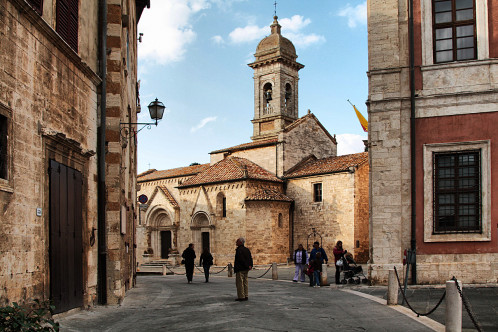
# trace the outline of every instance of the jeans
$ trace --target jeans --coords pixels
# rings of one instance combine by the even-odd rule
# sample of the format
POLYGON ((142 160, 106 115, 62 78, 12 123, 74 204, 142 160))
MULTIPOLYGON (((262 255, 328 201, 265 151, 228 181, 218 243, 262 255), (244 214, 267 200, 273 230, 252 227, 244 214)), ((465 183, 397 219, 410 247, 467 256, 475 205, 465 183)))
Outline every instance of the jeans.
POLYGON ((206 282, 210 281, 209 280, 209 275, 210 265, 203 265, 203 266, 205 277, 206 282))
POLYGON ((315 285, 320 286, 320 271, 314 271, 314 281, 315 285))

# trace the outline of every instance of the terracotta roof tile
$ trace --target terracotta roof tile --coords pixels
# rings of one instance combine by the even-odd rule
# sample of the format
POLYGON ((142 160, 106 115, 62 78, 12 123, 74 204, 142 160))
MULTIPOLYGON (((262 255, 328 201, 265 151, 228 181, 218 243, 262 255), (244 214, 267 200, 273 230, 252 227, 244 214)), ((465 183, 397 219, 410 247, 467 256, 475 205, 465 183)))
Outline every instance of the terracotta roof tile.
POLYGON ((278 138, 273 138, 275 139, 264 140, 241 144, 236 146, 231 147, 210 152, 210 154, 212 154, 224 152, 232 152, 254 148, 267 146, 274 145, 278 142, 278 138))
POLYGON ((181 188, 205 184, 241 180, 252 179, 277 182, 283 182, 273 174, 267 171, 256 164, 244 158, 234 157, 230 157, 222 160, 195 176, 190 178, 177 187, 181 188))
POLYGON ((178 203, 167 188, 168 187, 164 186, 160 185, 162 186, 158 186, 164 193, 167 199, 171 205, 175 208, 179 208, 179 204, 178 203))
POLYGON ((363 152, 361 153, 319 159, 307 157, 302 164, 291 170, 285 175, 285 178, 293 178, 307 176, 345 171, 349 169, 349 167, 361 165, 368 161, 368 152, 363 152))
POLYGON ((152 172, 147 171, 142 173, 137 176, 137 182, 142 182, 160 179, 178 177, 195 175, 203 171, 208 168, 210 164, 209 163, 205 164, 191 166, 178 168, 159 171, 153 169, 152 172))
POLYGON ((253 194, 245 198, 246 201, 279 201, 292 202, 293 200, 287 196, 273 189, 265 188, 264 188, 257 191, 253 194))

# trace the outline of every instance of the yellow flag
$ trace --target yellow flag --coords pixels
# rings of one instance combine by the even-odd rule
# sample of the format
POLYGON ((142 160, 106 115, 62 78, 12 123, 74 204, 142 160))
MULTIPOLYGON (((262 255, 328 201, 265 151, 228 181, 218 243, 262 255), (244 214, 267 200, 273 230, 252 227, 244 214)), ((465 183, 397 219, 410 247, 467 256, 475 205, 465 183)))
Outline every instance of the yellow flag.
MULTIPOLYGON (((351 102, 350 103, 353 107, 355 111, 360 123, 362 127, 365 132, 368 132, 368 122, 364 117, 351 102)), ((348 101, 349 103, 349 100, 348 101)))

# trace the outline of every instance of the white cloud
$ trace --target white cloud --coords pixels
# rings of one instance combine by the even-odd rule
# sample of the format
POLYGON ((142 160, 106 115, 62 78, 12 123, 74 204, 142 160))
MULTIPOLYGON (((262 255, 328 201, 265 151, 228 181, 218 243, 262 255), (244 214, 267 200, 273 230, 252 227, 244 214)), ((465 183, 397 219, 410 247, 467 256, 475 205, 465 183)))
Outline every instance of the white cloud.
POLYGON ((365 2, 354 7, 349 4, 338 13, 338 15, 344 17, 348 18, 348 25, 350 28, 354 28, 358 25, 367 25, 367 4, 365 0, 365 2))
POLYGON ((138 46, 139 62, 143 61, 147 61, 160 64, 165 64, 182 60, 186 51, 186 47, 195 40, 196 34, 190 23, 192 16, 202 10, 208 9, 210 5, 209 1, 205 0, 171 0, 165 1, 151 0, 151 9, 144 11, 138 27, 138 32, 143 33, 142 42, 138 46))
POLYGON ((255 25, 248 25, 242 28, 239 27, 229 33, 229 37, 232 43, 240 43, 251 42, 262 38, 269 33, 269 28, 265 27, 261 28, 255 25))
MULTIPOLYGON (((278 21, 282 27, 282 34, 291 40, 295 46, 304 48, 312 44, 323 42, 325 41, 325 37, 313 33, 309 34, 306 34, 300 31, 311 23, 311 20, 299 15, 295 15, 290 18, 283 18, 278 21)), ((244 27, 239 27, 230 32, 229 37, 230 41, 237 44, 240 43, 253 42, 261 39, 270 34, 270 30, 269 25, 267 26, 260 27, 254 24, 249 24, 244 27)))
POLYGON ((217 35, 212 37, 211 36, 211 40, 216 44, 219 45, 223 45, 225 42, 222 36, 217 35))
POLYGON ((279 21, 279 22, 281 26, 284 31, 288 31, 297 32, 311 23, 311 19, 304 19, 304 17, 299 15, 295 15, 290 18, 284 18, 279 21))
POLYGON ((193 133, 194 132, 202 128, 207 124, 210 122, 212 122, 216 121, 217 117, 209 117, 202 119, 200 123, 196 126, 192 127, 190 131, 193 133))
POLYGON ((355 134, 338 134, 336 137, 338 143, 337 146, 338 152, 337 150, 337 155, 343 155, 355 153, 363 152, 365 147, 363 140, 367 140, 367 136, 363 136, 355 134))

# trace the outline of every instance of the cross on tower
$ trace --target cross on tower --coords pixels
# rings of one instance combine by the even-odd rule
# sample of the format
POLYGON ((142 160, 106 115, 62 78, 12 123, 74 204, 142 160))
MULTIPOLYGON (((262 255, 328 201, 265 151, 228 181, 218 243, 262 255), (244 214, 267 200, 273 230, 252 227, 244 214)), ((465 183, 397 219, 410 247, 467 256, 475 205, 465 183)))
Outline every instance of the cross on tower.
POLYGON ((274 5, 275 8, 274 12, 274 16, 276 16, 276 11, 277 3, 275 0, 274 5))

